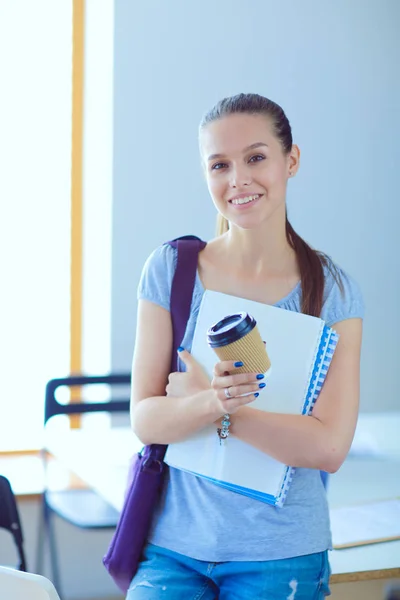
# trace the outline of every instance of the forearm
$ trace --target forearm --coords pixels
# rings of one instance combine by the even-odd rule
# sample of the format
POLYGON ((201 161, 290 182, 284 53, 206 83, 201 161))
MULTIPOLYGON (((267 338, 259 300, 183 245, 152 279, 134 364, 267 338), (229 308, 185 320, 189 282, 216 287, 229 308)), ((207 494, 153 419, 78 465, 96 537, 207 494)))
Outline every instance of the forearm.
POLYGON ((177 397, 163 396, 147 398, 136 403, 131 412, 131 421, 134 432, 145 445, 154 443, 167 444, 183 440, 192 434, 215 421, 221 414, 216 407, 212 390, 206 390, 195 394, 189 397, 177 397))
POLYGON ((311 416, 271 413, 248 407, 243 407, 232 417, 231 434, 259 449, 279 461, 290 466, 319 469, 334 472, 339 468, 348 450, 341 446, 337 438, 327 426, 317 419, 311 416))

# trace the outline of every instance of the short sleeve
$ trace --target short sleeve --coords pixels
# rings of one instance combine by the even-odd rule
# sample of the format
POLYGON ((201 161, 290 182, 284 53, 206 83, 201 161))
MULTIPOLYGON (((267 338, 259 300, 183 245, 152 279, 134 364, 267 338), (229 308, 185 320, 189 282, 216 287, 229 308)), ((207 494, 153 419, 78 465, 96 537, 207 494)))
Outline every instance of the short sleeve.
POLYGON ((342 269, 332 263, 325 269, 325 286, 324 299, 321 316, 329 327, 336 323, 351 318, 364 318, 365 307, 361 291, 357 282, 342 269))
POLYGON ((146 261, 143 268, 138 286, 137 295, 138 300, 144 299, 152 302, 170 311, 170 301, 172 282, 176 265, 176 250, 168 244, 166 244, 159 247, 152 252, 146 261))

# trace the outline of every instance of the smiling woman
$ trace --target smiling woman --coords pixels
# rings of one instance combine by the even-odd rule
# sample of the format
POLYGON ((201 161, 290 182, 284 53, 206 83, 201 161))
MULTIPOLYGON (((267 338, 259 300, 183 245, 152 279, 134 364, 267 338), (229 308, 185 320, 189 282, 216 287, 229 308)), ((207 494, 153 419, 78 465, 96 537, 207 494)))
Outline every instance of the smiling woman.
POLYGON ((169 467, 139 568, 127 596, 129 600, 155 599, 160 597, 177 600, 193 597, 212 599, 295 598, 299 600, 321 599, 328 595, 329 569, 327 551, 331 546, 328 505, 319 470, 334 472, 340 467, 349 449, 357 421, 363 302, 357 284, 325 255, 311 248, 291 227, 286 214, 287 181, 297 173, 300 165, 300 149, 293 144, 290 123, 279 105, 257 94, 243 94, 220 101, 201 121, 199 136, 201 158, 210 195, 219 215, 220 231, 200 252, 190 314, 179 355, 185 371, 170 374, 172 338, 170 295, 178 255, 169 245, 156 249, 145 264, 138 292, 138 323, 132 374, 132 423, 136 434, 145 444, 167 444, 187 439, 206 426, 219 427, 223 416, 231 435, 281 462, 297 468, 284 507, 280 509, 213 484, 190 473, 169 467), (210 290, 320 317, 341 335, 327 377, 311 416, 279 414, 259 410, 252 404, 265 384, 263 373, 236 373, 241 357, 216 363, 211 383, 190 351, 204 290, 210 290))
MULTIPOLYGON (((277 227, 285 227, 286 240, 296 255, 296 261, 302 283, 302 312, 318 317, 321 311, 324 280, 323 268, 330 264, 325 255, 312 249, 294 230, 287 217, 286 206, 287 181, 296 175, 300 165, 300 150, 293 142, 290 124, 282 108, 273 101, 255 94, 242 94, 235 97, 224 99, 205 115, 200 125, 200 146, 209 190, 218 211, 217 226, 217 236, 228 232, 230 222, 235 223, 235 212, 224 211, 226 200, 238 211, 244 212, 246 220, 241 216, 240 226, 246 228, 247 216, 250 220, 249 228, 253 227, 251 219, 261 219, 258 225, 262 226, 262 218, 259 212, 249 212, 263 199, 269 220, 273 219, 277 227), (247 190, 250 186, 253 196, 247 191, 230 196, 238 188, 247 190), (217 140, 223 149, 223 153, 214 151, 217 140), (246 144, 250 140, 260 138, 260 133, 263 137, 262 141, 246 144), (240 139, 246 145, 242 148, 237 147, 240 139), (286 218, 281 218, 283 210, 286 218)), ((336 270, 339 285, 341 285, 339 275, 336 270)), ((330 263, 331 269, 335 271, 334 265, 330 263)))

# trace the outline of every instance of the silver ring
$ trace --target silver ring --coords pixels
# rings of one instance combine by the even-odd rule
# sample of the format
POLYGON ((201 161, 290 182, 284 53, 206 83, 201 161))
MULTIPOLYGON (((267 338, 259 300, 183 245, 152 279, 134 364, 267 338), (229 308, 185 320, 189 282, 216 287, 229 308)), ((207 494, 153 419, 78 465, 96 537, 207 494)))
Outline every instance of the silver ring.
POLYGON ((227 388, 224 388, 224 392, 227 399, 231 399, 232 397, 229 391, 229 390, 228 386, 227 388))

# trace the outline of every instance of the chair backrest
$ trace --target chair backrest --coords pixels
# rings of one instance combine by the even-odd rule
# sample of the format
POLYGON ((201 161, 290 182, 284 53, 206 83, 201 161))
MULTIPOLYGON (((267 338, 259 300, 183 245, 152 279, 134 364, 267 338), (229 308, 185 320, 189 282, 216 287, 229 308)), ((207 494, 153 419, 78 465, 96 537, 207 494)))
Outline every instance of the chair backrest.
POLYGON ((130 385, 131 377, 130 373, 121 373, 97 376, 85 376, 83 375, 52 379, 46 384, 45 399, 45 408, 44 423, 46 424, 49 419, 57 415, 67 415, 100 412, 107 412, 111 413, 122 412, 129 412, 130 398, 112 400, 105 402, 77 402, 66 404, 59 403, 56 398, 56 392, 58 388, 65 386, 71 388, 73 387, 102 385, 119 386, 126 386, 130 385))
POLYGON ((6 477, 0 475, 0 527, 9 531, 13 537, 18 552, 19 560, 18 570, 26 571, 26 562, 23 544, 23 537, 21 523, 15 497, 9 481, 6 477))
POLYGON ((53 584, 46 578, 42 576, 30 573, 18 571, 8 568, 0 566, 0 598, 6 600, 20 600, 24 599, 35 600, 61 600, 53 584))

